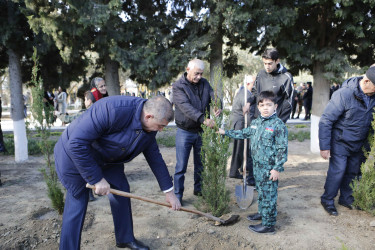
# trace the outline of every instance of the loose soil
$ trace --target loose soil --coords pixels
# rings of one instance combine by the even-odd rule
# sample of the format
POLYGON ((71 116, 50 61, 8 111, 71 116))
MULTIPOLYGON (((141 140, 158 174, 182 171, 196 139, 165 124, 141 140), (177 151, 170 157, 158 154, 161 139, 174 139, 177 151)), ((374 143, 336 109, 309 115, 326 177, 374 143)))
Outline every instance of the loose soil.
MULTIPOLYGON (((217 226, 206 218, 180 211, 172 211, 167 208, 144 202, 132 200, 132 205, 135 237, 154 249, 257 249, 375 249, 375 227, 370 227, 375 223, 375 218, 363 211, 351 210, 336 204, 339 213, 337 217, 329 216, 320 205, 320 196, 323 190, 328 163, 319 156, 310 152, 310 140, 304 142, 290 141, 288 160, 279 182, 278 214, 275 235, 260 235, 250 232, 247 228, 252 222, 247 221, 246 216, 257 211, 256 196, 253 204, 247 210, 240 210, 235 201, 234 188, 242 180, 227 178, 227 186, 231 193, 230 214, 240 214, 240 221, 230 226, 217 226)), ((46 191, 46 185, 39 170, 44 164, 43 156, 31 156, 26 163, 14 163, 14 156, 0 156, 0 166, 2 185, 0 189, 0 249, 58 249, 62 217, 52 210, 46 191)), ((81 245, 81 249, 116 249, 113 224, 108 199, 104 196, 89 204, 83 231, 81 245)), ((155 178, 141 154, 124 168, 130 184, 132 193, 163 201, 165 197, 159 188, 155 178)), ((197 199, 193 194, 193 163, 191 155, 185 182, 184 206, 191 208, 197 199)), ((161 147, 160 149, 172 176, 176 161, 174 148, 161 147)))

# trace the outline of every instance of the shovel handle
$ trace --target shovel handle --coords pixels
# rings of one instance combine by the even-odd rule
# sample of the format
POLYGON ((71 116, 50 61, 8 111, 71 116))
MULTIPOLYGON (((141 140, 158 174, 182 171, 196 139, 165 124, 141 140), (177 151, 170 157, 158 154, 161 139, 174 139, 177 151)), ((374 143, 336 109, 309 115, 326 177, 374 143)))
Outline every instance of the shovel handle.
MULTIPOLYGON (((147 202, 163 206, 168 207, 170 208, 171 206, 169 203, 165 202, 163 202, 148 198, 132 194, 131 193, 118 190, 114 189, 110 189, 110 193, 121 196, 129 198, 131 198, 147 202)), ((180 210, 204 216, 213 220, 221 222, 223 220, 210 214, 204 213, 200 211, 183 207, 181 207, 180 210)), ((95 190, 95 186, 91 185, 87 183, 86 186, 88 188, 95 190)))

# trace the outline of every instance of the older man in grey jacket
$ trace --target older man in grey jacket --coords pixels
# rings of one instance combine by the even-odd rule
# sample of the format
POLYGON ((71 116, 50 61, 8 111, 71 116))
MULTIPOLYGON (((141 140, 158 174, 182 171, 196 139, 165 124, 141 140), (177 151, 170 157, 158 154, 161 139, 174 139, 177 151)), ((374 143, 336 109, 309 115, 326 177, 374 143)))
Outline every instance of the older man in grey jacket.
MULTIPOLYGON (((184 180, 191 149, 193 148, 194 156, 194 195, 201 195, 201 174, 203 167, 200 154, 202 145, 201 135, 202 131, 201 124, 211 127, 215 125, 214 121, 206 117, 210 109, 210 105, 211 101, 214 97, 214 92, 208 81, 202 77, 204 70, 204 62, 198 59, 194 59, 189 62, 185 73, 173 85, 173 101, 175 105, 175 121, 178 128, 176 136, 176 163, 174 179, 174 188, 177 198, 182 202, 184 187, 184 180)), ((218 109, 214 112, 217 117, 222 111, 218 109)))

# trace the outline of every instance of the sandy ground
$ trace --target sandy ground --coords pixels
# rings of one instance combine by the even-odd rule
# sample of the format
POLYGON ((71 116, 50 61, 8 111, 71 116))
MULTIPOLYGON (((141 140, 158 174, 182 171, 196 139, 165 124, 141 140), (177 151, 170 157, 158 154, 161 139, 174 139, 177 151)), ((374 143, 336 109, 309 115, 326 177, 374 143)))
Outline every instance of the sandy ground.
MULTIPOLYGON (((375 219, 364 211, 353 210, 337 205, 339 216, 335 217, 329 216, 321 207, 319 198, 323 191, 328 162, 309 152, 310 141, 298 142, 293 140, 289 144, 289 157, 280 179, 278 204, 277 231, 276 235, 259 235, 251 232, 246 228, 252 223, 246 220, 246 215, 257 211, 256 199, 247 210, 241 210, 235 202, 234 187, 242 181, 228 178, 227 185, 232 197, 230 214, 240 214, 240 221, 230 226, 217 226, 206 218, 180 211, 172 211, 167 208, 144 202, 133 200, 132 203, 135 237, 154 249, 295 249, 375 249, 375 227, 369 226, 375 219)), ((43 157, 32 157, 24 164, 15 164, 12 156, 0 156, 0 168, 3 185, 0 189, 0 249, 58 249, 58 244, 62 218, 50 208, 50 202, 46 194, 46 185, 39 170, 43 164, 43 157)), ((116 249, 112 219, 107 197, 98 197, 97 201, 89 203, 81 244, 81 249, 116 249)), ((130 184, 132 193, 163 201, 165 197, 159 189, 158 185, 143 156, 139 156, 132 162, 126 165, 125 171, 130 184)), ((192 208, 196 198, 193 194, 192 174, 193 168, 191 156, 186 179, 184 201, 186 207, 192 208)), ((160 148, 171 174, 174 174, 175 156, 175 148, 160 148)))

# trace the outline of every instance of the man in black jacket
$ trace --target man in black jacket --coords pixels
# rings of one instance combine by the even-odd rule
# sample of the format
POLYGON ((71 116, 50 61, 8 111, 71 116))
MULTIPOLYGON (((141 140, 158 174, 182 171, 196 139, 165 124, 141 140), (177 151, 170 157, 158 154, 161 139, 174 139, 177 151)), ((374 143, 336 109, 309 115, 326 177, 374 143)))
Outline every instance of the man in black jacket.
MULTIPOLYGON (((259 72, 256 78, 256 82, 252 91, 254 97, 248 105, 245 105, 243 111, 248 113, 250 104, 255 106, 257 95, 263 91, 272 91, 276 96, 277 111, 277 115, 285 124, 290 116, 292 109, 291 103, 293 88, 293 78, 291 74, 287 70, 280 62, 278 51, 274 48, 269 48, 271 49, 266 49, 262 56, 262 60, 264 65, 264 69, 259 72)), ((252 116, 255 118, 260 114, 258 108, 252 109, 256 113, 252 116)))
MULTIPOLYGON (((176 135, 176 163, 174 179, 174 188, 177 198, 182 201, 184 189, 184 180, 191 148, 193 147, 194 157, 194 195, 201 195, 201 174, 203 167, 200 155, 202 143, 201 134, 202 131, 201 124, 211 127, 214 127, 214 121, 204 116, 209 112, 211 99, 214 99, 214 93, 208 81, 202 77, 204 69, 204 62, 198 59, 192 59, 189 63, 185 72, 180 79, 173 84, 173 102, 175 105, 175 121, 178 128, 176 135)), ((221 110, 219 109, 214 112, 217 117, 220 114, 221 110)))

